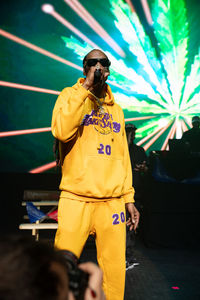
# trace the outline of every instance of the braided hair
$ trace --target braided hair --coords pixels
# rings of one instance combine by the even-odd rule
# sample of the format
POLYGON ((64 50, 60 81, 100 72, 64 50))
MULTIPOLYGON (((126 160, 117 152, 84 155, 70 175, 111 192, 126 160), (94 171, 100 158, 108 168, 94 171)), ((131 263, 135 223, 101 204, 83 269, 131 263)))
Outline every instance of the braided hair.
POLYGON ((60 158, 59 145, 59 141, 56 137, 54 140, 53 146, 53 150, 54 156, 56 160, 56 165, 59 166, 60 166, 60 158))

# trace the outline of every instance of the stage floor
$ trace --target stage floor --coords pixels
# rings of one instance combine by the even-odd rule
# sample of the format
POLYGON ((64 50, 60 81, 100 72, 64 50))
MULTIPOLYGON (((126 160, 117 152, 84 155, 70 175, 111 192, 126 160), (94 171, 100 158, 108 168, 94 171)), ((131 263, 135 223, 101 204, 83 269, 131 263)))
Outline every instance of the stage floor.
MULTIPOLYGON (((163 300, 200 300, 200 248, 177 249, 157 248, 147 248, 142 241, 138 240, 135 249, 135 256, 140 264, 132 269, 127 271, 126 276, 125 300, 150 300, 154 299, 163 300)), ((94 241, 88 240, 81 257, 81 261, 91 260, 96 262, 96 251, 94 241)))

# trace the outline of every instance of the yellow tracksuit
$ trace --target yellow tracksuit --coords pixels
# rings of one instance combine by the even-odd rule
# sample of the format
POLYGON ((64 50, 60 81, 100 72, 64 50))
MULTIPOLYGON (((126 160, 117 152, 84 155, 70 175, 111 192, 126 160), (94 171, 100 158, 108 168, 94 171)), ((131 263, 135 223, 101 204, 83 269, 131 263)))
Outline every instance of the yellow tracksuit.
POLYGON ((62 172, 62 177, 60 185, 61 193, 58 209, 58 228, 55 240, 55 246, 61 249, 67 249, 73 252, 79 257, 89 234, 94 233, 96 237, 97 256, 98 262, 103 272, 103 286, 107 300, 122 300, 124 295, 125 275, 125 203, 133 202, 134 191, 132 187, 132 174, 126 136, 124 126, 124 118, 122 109, 115 102, 110 88, 107 84, 107 90, 103 106, 104 112, 99 111, 97 101, 91 93, 81 86, 85 79, 81 78, 73 87, 65 88, 61 93, 58 98, 53 111, 52 124, 52 133, 60 142, 60 149, 62 172))

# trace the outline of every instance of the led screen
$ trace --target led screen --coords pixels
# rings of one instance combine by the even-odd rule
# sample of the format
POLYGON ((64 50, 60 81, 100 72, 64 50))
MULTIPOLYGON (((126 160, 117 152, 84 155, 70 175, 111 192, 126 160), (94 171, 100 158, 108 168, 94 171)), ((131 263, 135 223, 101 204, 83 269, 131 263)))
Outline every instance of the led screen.
POLYGON ((82 74, 82 59, 92 48, 100 48, 106 53, 111 61, 111 73, 109 80, 116 101, 123 109, 126 122, 131 122, 137 127, 136 138, 137 144, 143 146, 147 153, 153 150, 163 150, 168 149, 168 138, 181 138, 182 132, 191 128, 191 119, 193 115, 198 115, 200 111, 200 54, 199 50, 200 4, 198 0, 149 0, 144 7, 139 1, 106 0, 96 1, 61 0, 44 2, 39 0, 29 1, 22 0, 16 1, 8 0, 1 4, 0 19, 0 137, 1 172, 55 172, 55 159, 53 153, 53 138, 51 134, 51 115, 57 96, 64 87, 73 85, 82 74))

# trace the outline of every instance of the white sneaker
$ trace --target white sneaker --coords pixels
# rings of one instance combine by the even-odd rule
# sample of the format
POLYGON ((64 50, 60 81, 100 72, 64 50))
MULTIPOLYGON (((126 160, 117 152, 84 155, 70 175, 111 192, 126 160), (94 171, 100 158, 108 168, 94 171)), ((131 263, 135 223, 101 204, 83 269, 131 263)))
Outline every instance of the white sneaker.
POLYGON ((136 262, 130 262, 126 261, 126 271, 127 271, 134 268, 135 266, 139 265, 139 263, 135 261, 136 262))

